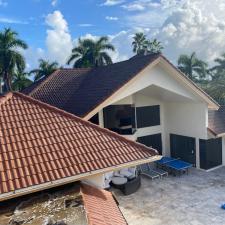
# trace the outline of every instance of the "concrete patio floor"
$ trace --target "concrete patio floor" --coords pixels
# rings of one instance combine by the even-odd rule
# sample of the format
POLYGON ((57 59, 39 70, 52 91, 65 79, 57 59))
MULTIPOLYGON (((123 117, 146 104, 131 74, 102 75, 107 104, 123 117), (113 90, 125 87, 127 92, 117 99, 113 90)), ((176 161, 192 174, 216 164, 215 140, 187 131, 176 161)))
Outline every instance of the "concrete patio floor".
POLYGON ((178 177, 169 176, 168 178, 154 180, 152 181, 146 177, 142 177, 142 186, 137 192, 131 195, 127 196, 122 195, 117 189, 114 192, 120 205, 120 208, 129 225, 225 225, 225 211, 220 208, 221 204, 225 202, 225 166, 211 172, 206 172, 195 169, 191 170, 189 176, 185 175, 178 177))

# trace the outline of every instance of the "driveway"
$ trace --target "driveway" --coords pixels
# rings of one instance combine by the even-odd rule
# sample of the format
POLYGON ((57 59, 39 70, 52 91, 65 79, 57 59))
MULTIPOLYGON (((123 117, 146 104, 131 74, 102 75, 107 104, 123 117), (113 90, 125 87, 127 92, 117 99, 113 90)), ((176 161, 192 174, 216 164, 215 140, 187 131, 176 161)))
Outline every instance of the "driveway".
POLYGON ((168 178, 160 179, 152 181, 144 176, 142 179, 142 186, 137 192, 129 196, 124 196, 116 189, 115 194, 119 202, 121 210, 129 225, 225 225, 225 211, 220 208, 221 204, 225 202, 225 167, 220 168, 211 172, 207 172, 195 169, 190 170, 189 175, 185 175, 178 177, 169 176, 168 178))

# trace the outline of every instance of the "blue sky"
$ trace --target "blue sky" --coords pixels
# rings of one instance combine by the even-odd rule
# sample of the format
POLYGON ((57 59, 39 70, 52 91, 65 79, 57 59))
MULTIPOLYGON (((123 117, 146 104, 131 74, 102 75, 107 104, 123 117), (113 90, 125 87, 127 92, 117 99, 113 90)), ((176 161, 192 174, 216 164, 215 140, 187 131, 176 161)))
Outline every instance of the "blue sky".
POLYGON ((111 41, 115 46, 117 50, 112 56, 114 61, 119 61, 129 58, 132 54, 131 42, 133 34, 138 31, 142 31, 146 33, 149 38, 157 38, 163 43, 164 49, 164 53, 172 62, 176 63, 177 57, 182 53, 190 53, 195 50, 200 58, 212 63, 213 59, 225 51, 225 43, 224 39, 225 35, 225 5, 224 0, 205 1, 203 0, 84 0, 15 0, 0 0, 0 30, 6 27, 10 27, 18 32, 21 38, 25 40, 29 45, 29 49, 23 53, 27 61, 27 68, 30 69, 37 66, 38 58, 45 58, 52 61, 57 59, 63 66, 72 48, 76 43, 78 36, 87 37, 95 39, 103 35, 108 35, 111 41))
POLYGON ((120 21, 116 21, 117 17, 122 17, 124 12, 121 7, 105 7, 102 5, 105 1, 87 0, 83 1, 73 0, 59 0, 53 5, 54 1, 48 0, 21 0, 17 1, 13 0, 5 0, 5 5, 0 8, 0 29, 6 27, 10 27, 16 30, 28 43, 30 45, 38 47, 44 47, 47 26, 45 22, 45 17, 50 13, 59 9, 68 23, 71 34, 74 38, 89 33, 96 35, 102 35, 114 33, 126 28, 126 24, 120 23, 120 21), (111 21, 106 19, 107 16, 116 19, 111 21), (20 4, 15 4, 16 1, 20 4))

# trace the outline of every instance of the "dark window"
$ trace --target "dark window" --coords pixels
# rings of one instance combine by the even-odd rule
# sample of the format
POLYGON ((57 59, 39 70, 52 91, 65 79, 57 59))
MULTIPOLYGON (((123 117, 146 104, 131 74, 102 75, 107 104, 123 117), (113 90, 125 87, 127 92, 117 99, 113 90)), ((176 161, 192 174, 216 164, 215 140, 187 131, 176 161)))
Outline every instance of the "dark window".
POLYGON ((200 167, 203 169, 209 169, 218 166, 222 164, 222 138, 217 138, 215 139, 204 140, 202 139, 199 140, 200 150, 200 167))
POLYGON ((140 128, 152 126, 160 125, 160 106, 158 105, 154 105, 156 106, 152 106, 138 107, 136 108, 137 118, 137 127, 140 128))
POLYGON ((158 154, 162 154, 162 142, 161 135, 160 133, 158 134, 150 135, 146 136, 138 137, 137 142, 141 143, 149 147, 151 147, 155 149, 160 153, 158 154))
POLYGON ((91 118, 90 117, 89 121, 97 125, 99 125, 99 117, 98 113, 96 114, 91 118))
POLYGON ((133 105, 111 105, 103 109, 104 117, 104 127, 109 129, 120 134, 133 134, 135 131, 135 109, 133 105))

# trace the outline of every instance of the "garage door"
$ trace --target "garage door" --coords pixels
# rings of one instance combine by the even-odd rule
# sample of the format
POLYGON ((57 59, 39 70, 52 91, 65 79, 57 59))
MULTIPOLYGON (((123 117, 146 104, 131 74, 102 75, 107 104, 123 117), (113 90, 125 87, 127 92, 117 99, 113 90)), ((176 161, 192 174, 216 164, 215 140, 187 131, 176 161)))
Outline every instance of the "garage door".
POLYGON ((195 138, 191 137, 183 136, 174 134, 170 134, 170 143, 171 157, 178 158, 179 158, 184 161, 188 162, 194 165, 192 166, 195 166, 196 162, 196 147, 195 138))
POLYGON ((203 169, 209 169, 218 166, 222 164, 222 138, 217 138, 215 139, 204 140, 200 139, 199 141, 200 149, 200 167, 203 169))
POLYGON ((161 135, 160 133, 158 134, 150 135, 146 136, 138 137, 137 142, 141 143, 149 147, 151 147, 155 149, 160 153, 158 154, 162 154, 162 142, 161 135))

